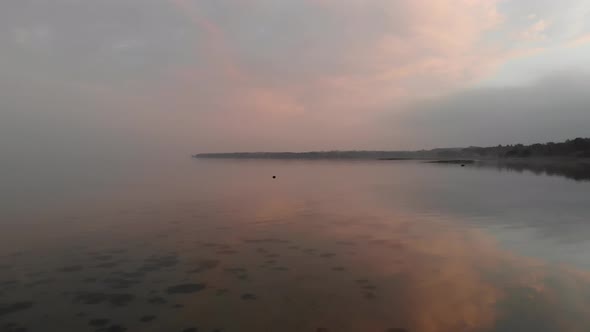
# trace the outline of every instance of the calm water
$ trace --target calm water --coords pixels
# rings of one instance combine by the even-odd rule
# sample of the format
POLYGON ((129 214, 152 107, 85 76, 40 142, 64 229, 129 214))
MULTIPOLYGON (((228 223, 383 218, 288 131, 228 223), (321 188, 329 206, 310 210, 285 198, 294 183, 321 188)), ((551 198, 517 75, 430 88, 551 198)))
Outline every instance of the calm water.
POLYGON ((499 331, 590 331, 590 183, 582 177, 551 176, 510 168, 427 164, 410 162, 180 160, 178 164, 160 169, 139 167, 119 178, 91 180, 78 174, 41 183, 40 189, 19 190, 9 212, 8 205, 0 222, 0 331, 340 331, 394 332, 499 331))

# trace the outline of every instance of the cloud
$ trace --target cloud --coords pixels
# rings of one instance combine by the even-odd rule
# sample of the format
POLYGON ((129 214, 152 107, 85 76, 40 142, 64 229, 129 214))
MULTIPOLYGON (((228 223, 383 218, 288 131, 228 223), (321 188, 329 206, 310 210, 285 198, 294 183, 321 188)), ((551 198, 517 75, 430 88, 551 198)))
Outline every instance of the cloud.
POLYGON ((590 33, 586 33, 581 35, 580 35, 568 41, 566 44, 567 47, 576 47, 584 45, 590 43, 590 33))
MULTIPOLYGON (((446 95, 467 88, 489 77, 500 66, 510 60, 545 51, 551 45, 525 44, 512 38, 528 27, 526 38, 551 41, 567 20, 549 15, 556 5, 552 2, 506 2, 499 0, 373 0, 290 0, 282 1, 260 0, 234 1, 192 0, 109 0, 87 3, 63 0, 47 1, 24 0, 0 3, 0 44, 3 49, 0 70, 7 85, 11 79, 30 85, 30 94, 42 93, 45 85, 52 85, 64 108, 70 107, 67 96, 80 89, 95 95, 87 99, 89 104, 99 99, 121 111, 120 119, 133 119, 124 127, 134 127, 151 140, 167 142, 169 146, 211 150, 361 148, 400 146, 401 136, 379 136, 375 125, 383 112, 406 112, 404 105, 427 98, 446 95), (527 20, 522 27, 523 17, 536 13, 534 21, 527 20)), ((397 135, 406 129, 390 123, 397 135)), ((43 105, 36 105, 30 112, 43 112, 43 105)), ((572 7, 576 0, 567 0, 572 7)))
POLYGON ((545 77, 530 85, 514 87, 497 87, 473 89, 443 97, 420 102, 409 106, 401 116, 388 120, 402 127, 412 128, 413 132, 407 133, 411 141, 433 146, 434 141, 438 147, 451 146, 485 146, 501 144, 530 143, 553 141, 560 141, 574 137, 585 137, 590 129, 590 113, 587 106, 590 102, 590 97, 587 92, 587 87, 590 83, 590 73, 566 72, 545 77))
POLYGON ((225 126, 232 129, 227 134, 241 137, 233 149, 246 149, 266 143, 258 140, 267 135, 275 135, 275 128, 281 128, 281 142, 293 146, 302 132, 308 132, 317 142, 316 147, 333 144, 327 133, 342 138, 342 147, 361 138, 361 132, 369 130, 367 118, 374 114, 408 99, 443 94, 476 81, 493 69, 509 52, 504 44, 486 40, 486 34, 502 24, 502 17, 496 8, 496 1, 466 1, 451 2, 439 0, 403 1, 289 1, 278 3, 259 0, 230 5, 218 2, 173 0, 179 15, 188 17, 199 33, 196 40, 201 46, 194 49, 194 62, 176 66, 153 91, 146 93, 145 105, 172 108, 199 131, 209 131, 210 127, 225 126), (357 128, 355 135, 349 134, 353 127, 357 128), (242 15, 248 9, 249 15, 242 15))
POLYGON ((531 42, 543 40, 547 37, 546 30, 550 27, 550 23, 542 19, 540 19, 525 29, 521 34, 521 38, 526 41, 533 41, 531 42))

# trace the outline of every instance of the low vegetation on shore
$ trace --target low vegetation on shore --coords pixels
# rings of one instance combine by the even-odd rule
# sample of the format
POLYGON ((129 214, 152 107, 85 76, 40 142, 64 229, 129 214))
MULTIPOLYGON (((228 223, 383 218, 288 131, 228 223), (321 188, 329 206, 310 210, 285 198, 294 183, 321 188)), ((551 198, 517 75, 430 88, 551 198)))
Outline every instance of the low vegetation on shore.
POLYGON ((493 147, 442 148, 438 149, 413 151, 327 151, 305 152, 247 152, 225 153, 205 153, 192 155, 196 158, 228 158, 251 159, 370 159, 393 160, 420 159, 439 159, 443 160, 456 159, 499 159, 522 158, 565 158, 569 159, 590 158, 590 138, 576 138, 558 143, 550 142, 542 144, 538 143, 530 145, 517 144, 513 145, 500 145, 493 147))

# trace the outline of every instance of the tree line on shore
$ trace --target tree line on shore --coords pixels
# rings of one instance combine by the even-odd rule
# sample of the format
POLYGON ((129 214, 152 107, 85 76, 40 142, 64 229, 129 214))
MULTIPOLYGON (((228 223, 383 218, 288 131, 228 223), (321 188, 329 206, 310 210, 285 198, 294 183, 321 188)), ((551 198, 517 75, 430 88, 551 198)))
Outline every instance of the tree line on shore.
POLYGON ((551 142, 543 144, 539 143, 528 145, 519 144, 509 145, 500 145, 493 147, 442 148, 438 149, 413 151, 323 151, 301 152, 246 152, 224 153, 205 153, 193 155, 194 158, 227 158, 250 159, 387 159, 391 160, 400 159, 441 159, 464 158, 493 159, 524 158, 590 158, 590 138, 576 138, 557 143, 551 142))

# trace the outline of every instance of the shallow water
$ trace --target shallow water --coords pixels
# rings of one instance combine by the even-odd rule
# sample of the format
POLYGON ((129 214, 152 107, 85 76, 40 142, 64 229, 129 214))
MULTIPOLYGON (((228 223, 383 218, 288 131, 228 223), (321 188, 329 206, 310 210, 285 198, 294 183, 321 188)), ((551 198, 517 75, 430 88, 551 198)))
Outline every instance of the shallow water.
POLYGON ((0 223, 0 331, 426 331, 590 331, 590 182, 524 171, 510 172, 506 168, 431 164, 408 161, 365 161, 183 160, 169 168, 140 170, 108 185, 85 186, 70 195, 62 194, 49 205, 30 200, 28 208, 6 214, 0 223))

